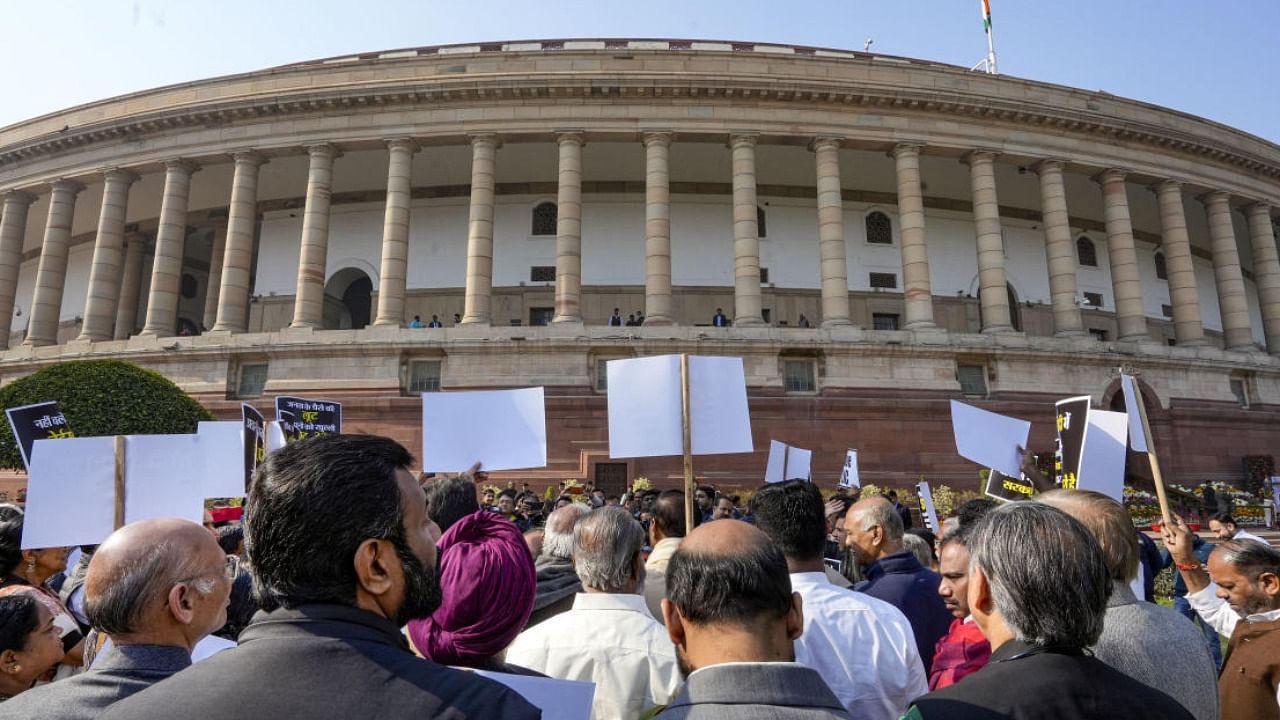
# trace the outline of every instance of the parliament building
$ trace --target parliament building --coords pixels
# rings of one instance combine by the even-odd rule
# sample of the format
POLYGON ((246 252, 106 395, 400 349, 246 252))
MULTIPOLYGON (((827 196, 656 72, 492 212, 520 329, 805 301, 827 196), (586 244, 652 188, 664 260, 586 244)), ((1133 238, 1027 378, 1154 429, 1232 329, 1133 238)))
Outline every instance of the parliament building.
MULTIPOLYGON (((281 393, 342 402, 345 430, 387 434, 421 454, 420 392, 543 386, 547 393, 548 468, 497 475, 536 486, 571 477, 617 490, 634 477, 675 485, 681 459, 608 457, 605 364, 612 359, 671 353, 739 356, 745 364, 756 453, 695 458, 696 473, 715 484, 753 486, 762 478, 770 438, 814 450, 814 480, 832 485, 848 448, 858 448, 862 481, 904 487, 920 478, 973 490, 980 468, 955 455, 948 406, 952 398, 1033 421, 1032 450, 1052 451, 1054 400, 1088 394, 1098 409, 1123 409, 1118 367, 1139 373, 1166 480, 1189 485, 1212 479, 1241 483, 1243 456, 1270 454, 1280 441, 1280 271, 1275 227, 1280 197, 1280 146, 1208 119, 1124 98, 916 59, 800 46, 653 39, 504 42, 405 49, 325 59, 165 87, 77 106, 0 129, 0 382, 64 360, 122 358, 164 374, 222 418, 237 418, 241 401, 269 410, 281 393)), ((1131 453, 1135 481, 1149 472, 1131 453)))

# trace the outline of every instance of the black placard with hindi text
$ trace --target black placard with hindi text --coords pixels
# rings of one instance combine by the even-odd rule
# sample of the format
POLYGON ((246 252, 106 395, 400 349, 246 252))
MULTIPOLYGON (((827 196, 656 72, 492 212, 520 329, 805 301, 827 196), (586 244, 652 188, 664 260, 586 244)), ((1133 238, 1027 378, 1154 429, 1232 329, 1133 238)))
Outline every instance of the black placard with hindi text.
POLYGON ((276 398, 276 415, 286 442, 290 443, 298 440, 323 435, 341 433, 341 404, 333 401, 317 400, 294 397, 281 396, 276 398))
POLYGON ((35 441, 39 439, 61 439, 75 437, 67 422, 65 416, 56 400, 42 403, 6 409, 6 413, 25 466, 29 469, 31 454, 35 441))

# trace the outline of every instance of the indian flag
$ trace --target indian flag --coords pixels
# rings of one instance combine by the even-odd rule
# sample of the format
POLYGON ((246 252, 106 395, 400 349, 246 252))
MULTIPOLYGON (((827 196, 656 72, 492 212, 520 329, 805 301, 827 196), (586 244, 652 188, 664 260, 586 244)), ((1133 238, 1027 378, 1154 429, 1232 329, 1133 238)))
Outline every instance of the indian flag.
POLYGON ((992 21, 989 0, 982 0, 983 14, 983 22, 984 30, 989 33, 991 30, 992 21))

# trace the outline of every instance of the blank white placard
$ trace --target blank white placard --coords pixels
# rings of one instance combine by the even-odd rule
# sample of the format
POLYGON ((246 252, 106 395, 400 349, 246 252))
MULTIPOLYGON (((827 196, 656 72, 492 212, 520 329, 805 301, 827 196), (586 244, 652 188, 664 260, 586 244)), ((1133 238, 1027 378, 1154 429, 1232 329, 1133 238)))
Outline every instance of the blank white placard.
POLYGON ((785 481, 787 445, 777 440, 770 440, 770 447, 764 479, 766 483, 775 483, 785 481))
POLYGON ((201 474, 201 484, 205 498, 220 498, 239 497, 245 495, 244 424, 241 420, 218 422, 200 422, 197 433, 200 450, 200 466, 190 469, 201 474))
POLYGON ((115 465, 114 460, 114 437, 84 437, 52 440, 36 440, 33 446, 27 490, 26 514, 23 525, 22 549, 98 544, 114 530, 115 465))
POLYGON ((1133 377, 1125 374, 1121 374, 1122 387, 1128 419, 1129 443, 1136 452, 1148 452, 1149 447, 1141 417, 1141 404, 1137 397, 1137 392, 1133 377))
MULTIPOLYGON (((754 451, 747 398, 743 360, 738 357, 689 356, 692 453, 696 455, 747 453, 754 451)), ((677 364, 677 382, 679 377, 677 364)))
POLYGON ((192 461, 203 457, 200 437, 195 434, 143 435, 127 436, 125 443, 125 475, 126 485, 125 524, 154 517, 175 517, 189 520, 197 524, 202 524, 205 499, 202 473, 192 471, 192 461))
POLYGON ((1090 410, 1089 423, 1085 433, 1077 479, 1077 488, 1084 490, 1093 490, 1104 494, 1119 502, 1123 502, 1123 490, 1127 452, 1126 439, 1128 420, 1126 413, 1097 410, 1090 410))
POLYGON ((266 453, 269 453, 284 448, 286 444, 285 436, 279 421, 268 421, 266 424, 264 440, 266 453))
POLYGON ((787 459, 785 477, 788 480, 795 479, 806 480, 810 480, 812 454, 812 450, 790 447, 787 453, 787 459))
POLYGON ((476 674, 503 684, 521 696, 527 701, 541 710, 546 720, 589 720, 595 691, 595 683, 477 670, 476 674))
POLYGON ((982 466, 994 469, 1006 475, 1017 477, 1020 471, 1021 459, 1017 448, 1026 446, 1031 422, 996 414, 958 401, 951 401, 953 429, 958 454, 982 466))
POLYGON ((608 395, 609 455, 613 458, 683 455, 683 441, 681 382, 679 355, 667 355, 629 359, 613 360, 606 363, 608 395))
POLYGON ((430 472, 463 472, 479 461, 485 470, 503 470, 546 467, 546 440, 544 394, 542 387, 513 390, 423 393, 423 470, 430 472))

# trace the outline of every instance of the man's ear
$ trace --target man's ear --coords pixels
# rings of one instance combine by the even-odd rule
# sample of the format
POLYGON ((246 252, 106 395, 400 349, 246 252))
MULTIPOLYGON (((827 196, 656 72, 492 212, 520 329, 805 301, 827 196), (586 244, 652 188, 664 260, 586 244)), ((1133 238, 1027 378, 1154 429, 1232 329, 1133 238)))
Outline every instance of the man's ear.
POLYGON ((0 653, 0 672, 15 674, 21 671, 21 666, 18 660, 17 653, 13 650, 5 650, 0 653))
POLYGON ((872 545, 877 549, 884 545, 885 538, 885 534, 882 526, 876 525, 871 528, 870 530, 872 545))
POLYGON ((661 610, 668 635, 674 646, 683 648, 685 641, 685 630, 683 626, 683 620, 678 609, 669 599, 663 598, 661 601, 661 610))
POLYGON ((1273 598, 1280 597, 1280 576, 1274 573, 1264 572, 1258 577, 1257 584, 1263 593, 1273 598))
POLYGON ((167 598, 167 607, 170 613, 177 622, 184 625, 190 624, 194 618, 194 597, 195 589, 188 583, 177 583, 170 588, 167 598))
POLYGON ((358 546, 353 559, 353 564, 358 583, 369 594, 380 596, 390 592, 393 586, 391 556, 395 555, 394 545, 389 541, 378 539, 367 539, 358 546))
POLYGON ((969 573, 967 589, 968 600, 971 611, 977 611, 986 616, 992 615, 994 608, 990 585, 981 569, 975 567, 969 573))
POLYGON ((793 641, 801 637, 803 630, 803 602, 802 597, 798 592, 793 592, 791 608, 787 614, 786 626, 787 630, 788 638, 793 641))

